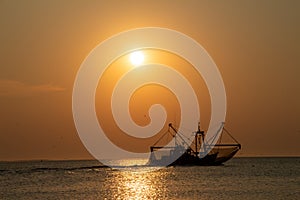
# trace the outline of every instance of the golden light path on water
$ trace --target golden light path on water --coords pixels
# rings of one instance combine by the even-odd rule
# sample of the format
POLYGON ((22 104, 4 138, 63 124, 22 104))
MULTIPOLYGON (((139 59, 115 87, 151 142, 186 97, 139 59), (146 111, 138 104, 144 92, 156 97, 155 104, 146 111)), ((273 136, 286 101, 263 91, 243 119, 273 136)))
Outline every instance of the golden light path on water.
MULTIPOLYGON (((137 165, 133 166, 132 164, 140 163, 144 163, 144 159, 137 159, 133 160, 130 159, 126 160, 122 160, 123 164, 126 163, 125 166, 131 166, 121 170, 113 169, 107 170, 106 173, 107 173, 103 184, 99 189, 101 190, 100 194, 101 198, 104 197, 104 199, 121 199, 123 200, 128 199, 133 200, 156 199, 178 199, 179 195, 181 197, 179 199, 185 199, 185 195, 186 196, 193 199, 197 199, 199 192, 195 190, 193 181, 191 181, 191 177, 194 177, 194 170, 185 171, 185 168, 170 167, 164 168, 159 168, 156 170, 152 169, 156 167, 146 167, 142 165, 137 165), (188 176, 178 177, 178 172, 182 173, 188 176), (188 192, 184 190, 187 188, 188 192)), ((204 183, 198 178, 198 185, 200 180, 200 187, 204 183)), ((197 173, 201 172, 201 170, 197 170, 197 173)))
POLYGON ((109 190, 109 198, 116 199, 133 199, 137 200, 148 199, 163 199, 167 196, 166 192, 167 190, 165 182, 166 182, 166 177, 171 173, 163 170, 162 171, 152 172, 151 173, 143 171, 115 171, 106 179, 105 185, 109 190))

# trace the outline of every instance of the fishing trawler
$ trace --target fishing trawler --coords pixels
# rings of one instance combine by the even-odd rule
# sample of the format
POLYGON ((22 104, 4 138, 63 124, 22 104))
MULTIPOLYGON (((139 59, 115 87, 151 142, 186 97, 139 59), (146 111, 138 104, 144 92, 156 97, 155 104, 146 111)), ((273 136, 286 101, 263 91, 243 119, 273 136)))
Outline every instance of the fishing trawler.
POLYGON ((200 123, 198 123, 198 131, 193 132, 194 136, 193 141, 188 143, 188 139, 182 134, 170 123, 168 130, 155 144, 150 147, 151 152, 148 164, 154 166, 174 166, 203 165, 220 165, 229 160, 241 149, 241 145, 225 128, 223 122, 220 128, 221 134, 216 144, 208 144, 205 138, 205 132, 200 130, 200 123), (162 146, 158 145, 160 140, 169 135, 175 139, 175 146, 162 146), (222 143, 222 134, 227 134, 235 143, 222 143))

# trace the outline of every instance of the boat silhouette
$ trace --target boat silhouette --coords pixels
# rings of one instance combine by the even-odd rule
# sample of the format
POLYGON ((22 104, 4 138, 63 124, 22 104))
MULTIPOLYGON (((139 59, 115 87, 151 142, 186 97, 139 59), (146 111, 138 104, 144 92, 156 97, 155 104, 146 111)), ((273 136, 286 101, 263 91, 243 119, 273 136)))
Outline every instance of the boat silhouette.
POLYGON ((229 160, 241 149, 241 145, 225 128, 223 122, 218 131, 221 131, 219 139, 216 144, 208 143, 205 139, 205 132, 200 130, 200 123, 198 123, 198 130, 193 133, 194 137, 192 142, 188 143, 188 139, 183 134, 179 133, 177 129, 170 122, 168 131, 153 145, 149 148, 151 152, 148 164, 154 166, 182 166, 197 165, 201 166, 214 165, 220 165, 229 160), (162 146, 158 145, 161 140, 168 135, 171 135, 175 140, 175 146, 162 146), (223 133, 229 135, 231 139, 235 143, 222 143, 222 137, 223 133))

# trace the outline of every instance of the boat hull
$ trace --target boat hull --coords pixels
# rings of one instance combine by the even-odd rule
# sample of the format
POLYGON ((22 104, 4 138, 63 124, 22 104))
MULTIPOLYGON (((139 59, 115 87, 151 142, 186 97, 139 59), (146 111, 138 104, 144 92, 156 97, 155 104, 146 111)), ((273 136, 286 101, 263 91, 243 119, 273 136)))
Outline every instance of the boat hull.
POLYGON ((186 152, 172 163, 168 164, 169 159, 164 159, 164 157, 158 160, 153 157, 150 157, 149 162, 148 164, 152 166, 212 166, 221 165, 232 158, 237 152, 238 152, 239 148, 234 149, 231 153, 225 155, 219 154, 219 150, 218 152, 211 152, 204 157, 203 158, 197 157, 199 156, 192 155, 186 152))

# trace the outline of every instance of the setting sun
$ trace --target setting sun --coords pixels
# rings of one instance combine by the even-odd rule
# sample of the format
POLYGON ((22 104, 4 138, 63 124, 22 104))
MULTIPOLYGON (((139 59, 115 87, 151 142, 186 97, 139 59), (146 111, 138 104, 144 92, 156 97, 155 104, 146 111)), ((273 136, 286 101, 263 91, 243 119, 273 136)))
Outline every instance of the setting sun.
POLYGON ((140 51, 134 51, 136 52, 132 52, 130 55, 130 61, 133 65, 137 66, 143 63, 144 59, 144 54, 140 51))

